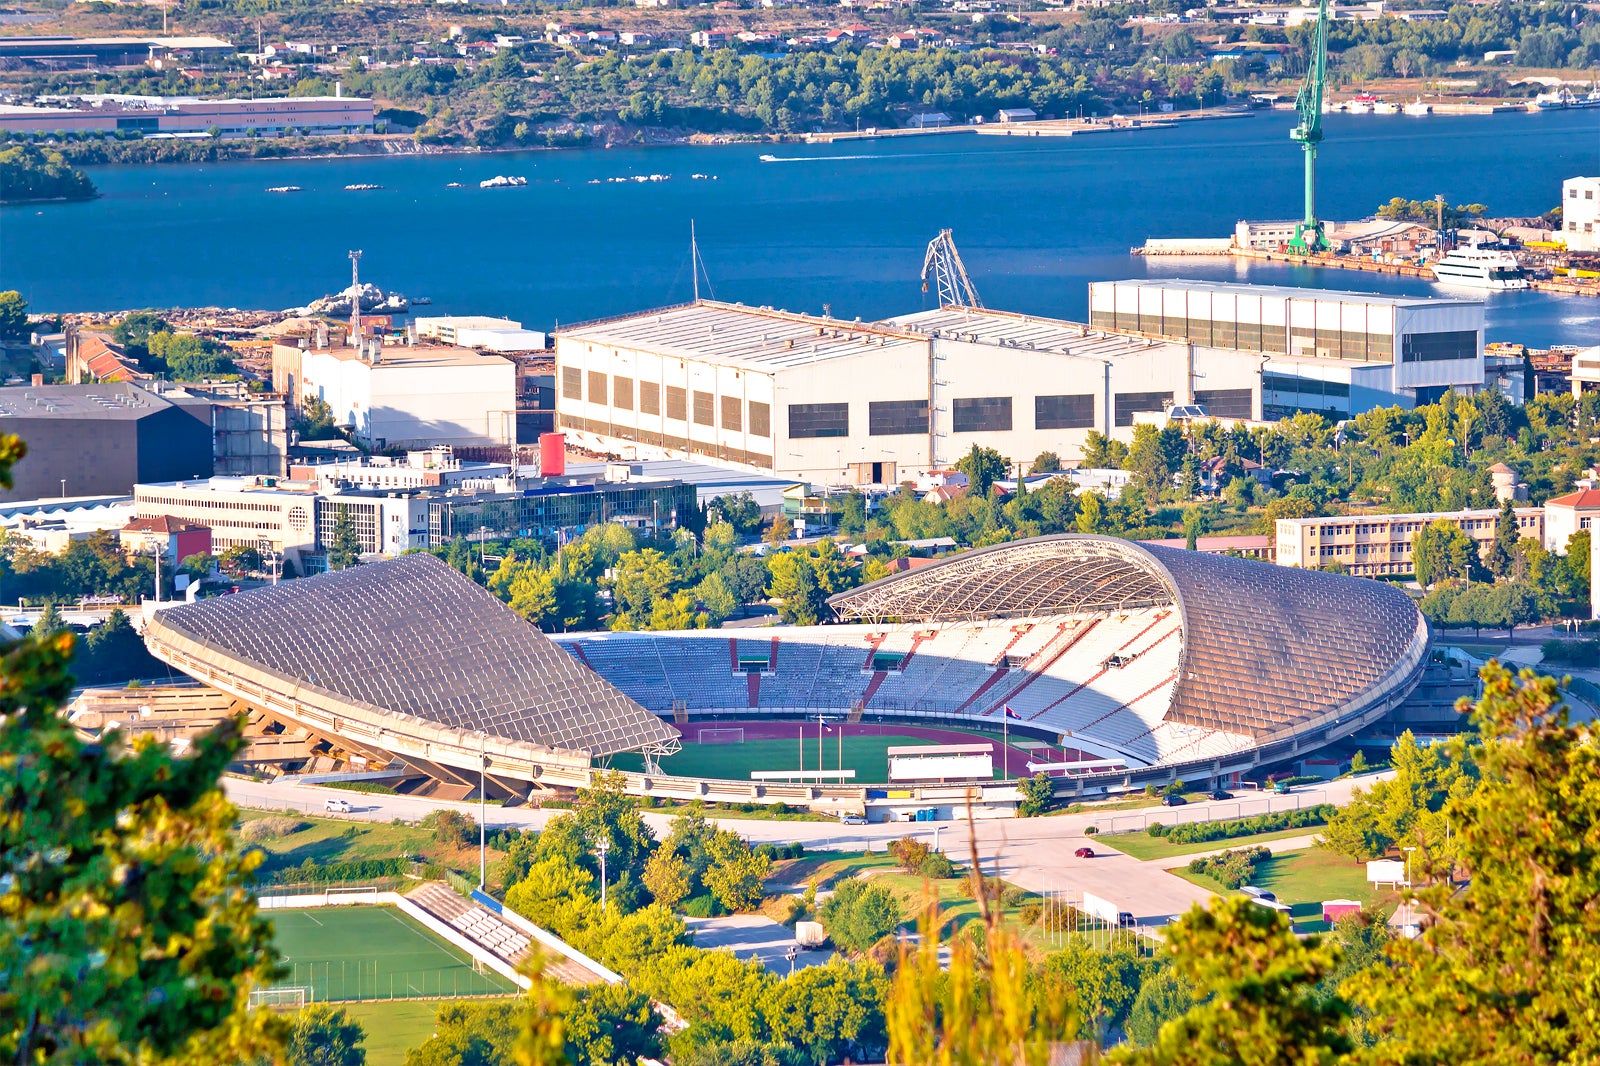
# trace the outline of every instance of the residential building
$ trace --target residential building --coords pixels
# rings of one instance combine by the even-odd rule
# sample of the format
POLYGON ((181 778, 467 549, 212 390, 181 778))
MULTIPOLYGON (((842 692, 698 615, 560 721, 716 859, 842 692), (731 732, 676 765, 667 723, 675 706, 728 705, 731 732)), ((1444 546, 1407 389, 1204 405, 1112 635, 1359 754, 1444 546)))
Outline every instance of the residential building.
POLYGON ((153 375, 142 370, 134 359, 106 334, 69 328, 65 337, 65 363, 64 378, 67 383, 88 384, 107 382, 146 382, 153 379, 153 375))
POLYGON ((268 477, 214 477, 134 486, 135 518, 167 517, 211 528, 213 552, 220 553, 232 547, 246 547, 281 554, 303 572, 305 554, 315 549, 316 493, 283 479, 268 477))
POLYGON ((1449 388, 1474 393, 1486 385, 1483 347, 1484 305, 1476 300, 1399 296, 1169 279, 1091 283, 1090 325, 1262 353, 1263 418, 1274 420, 1299 411, 1313 411, 1339 421, 1377 406, 1413 406, 1434 401, 1449 388))
POLYGON ((1561 238, 1570 251, 1600 251, 1600 177, 1574 177, 1563 182, 1561 238))
POLYGON ((175 565, 192 556, 212 553, 213 547, 210 527, 162 515, 155 517, 133 518, 119 531, 119 539, 123 550, 131 555, 149 555, 159 552, 164 563, 175 565))
MULTIPOLYGON (((1437 520, 1447 520, 1462 530, 1478 544, 1481 553, 1486 551, 1495 538, 1499 509, 1487 509, 1440 513, 1347 515, 1321 518, 1278 519, 1275 531, 1275 552, 1278 565, 1318 569, 1338 562, 1353 576, 1372 577, 1413 573, 1412 546, 1416 534, 1437 520)), ((1545 511, 1535 506, 1515 509, 1520 539, 1527 538, 1545 544, 1545 511)))
POLYGON ((211 403, 190 397, 166 397, 123 381, 92 385, 13 386, 0 389, 0 432, 14 434, 25 440, 29 451, 13 468, 13 487, 0 491, 0 501, 41 499, 46 497, 125 496, 138 482, 210 475, 214 470, 211 403))
POLYGON ((54 100, 50 105, 0 105, 0 131, 13 133, 90 132, 151 134, 202 134, 214 129, 226 136, 279 133, 291 129, 310 134, 353 134, 375 130, 373 100, 339 96, 207 100, 195 97, 161 97, 106 94, 54 100))
POLYGON ((436 444, 463 446, 505 446, 514 443, 516 430, 516 365, 507 358, 462 347, 437 344, 384 345, 381 338, 362 338, 356 347, 303 347, 282 343, 273 347, 273 386, 288 397, 296 412, 313 396, 328 404, 336 421, 368 448, 427 447, 436 444))
POLYGON ((1545 519, 1543 545, 1547 550, 1563 555, 1567 553, 1570 538, 1578 532, 1590 530, 1594 521, 1600 514, 1600 488, 1585 487, 1565 495, 1547 500, 1544 507, 1545 519))
POLYGON ((1572 354, 1569 374, 1572 393, 1575 398, 1581 398, 1582 394, 1600 387, 1600 345, 1580 350, 1572 354))
POLYGON ((1093 430, 1129 442, 1137 411, 1161 412, 1169 403, 1204 404, 1218 417, 1252 419, 1259 415, 1261 357, 1256 355, 1088 329, 1085 325, 987 310, 944 308, 871 325, 700 300, 694 304, 589 324, 556 334, 557 425, 583 448, 630 459, 697 458, 816 484, 892 485, 953 464, 975 444, 1025 458, 1047 450, 1073 457, 1093 430))

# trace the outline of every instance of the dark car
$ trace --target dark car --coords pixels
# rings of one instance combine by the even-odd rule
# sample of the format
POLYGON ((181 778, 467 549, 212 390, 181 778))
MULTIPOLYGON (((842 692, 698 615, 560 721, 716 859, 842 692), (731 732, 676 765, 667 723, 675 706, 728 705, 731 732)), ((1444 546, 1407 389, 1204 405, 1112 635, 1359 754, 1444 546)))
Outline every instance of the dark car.
POLYGON ((1221 788, 1217 788, 1210 793, 1211 800, 1226 800, 1234 798, 1231 793, 1221 788))
POLYGON ((1096 855, 1090 847, 1079 847, 1074 853, 1075 857, 1080 858, 1092 858, 1096 855))
POLYGON ((1176 807, 1186 805, 1186 800, 1181 795, 1173 794, 1163 795, 1161 801, 1161 805, 1169 807, 1176 807))

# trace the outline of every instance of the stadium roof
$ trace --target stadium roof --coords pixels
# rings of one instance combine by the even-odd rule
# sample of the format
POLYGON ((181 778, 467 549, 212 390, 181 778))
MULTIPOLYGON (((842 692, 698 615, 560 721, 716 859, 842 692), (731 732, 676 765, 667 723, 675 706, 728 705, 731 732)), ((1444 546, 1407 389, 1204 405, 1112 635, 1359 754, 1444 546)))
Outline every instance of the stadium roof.
POLYGON ((702 300, 695 303, 564 328, 557 335, 560 339, 644 350, 674 357, 770 372, 838 358, 911 350, 927 352, 927 337, 892 327, 868 325, 782 311, 702 300))
POLYGON ((1183 616, 1184 661, 1166 720, 1263 738, 1294 730, 1315 719, 1399 686, 1419 664, 1427 646, 1427 626, 1406 594, 1384 583, 1102 537, 1073 534, 1027 540, 977 550, 831 597, 834 613, 848 620, 922 622, 1115 611, 1171 603, 1183 616))
POLYGON ((163 610, 146 627, 146 639, 156 646, 188 640, 215 657, 247 663, 285 681, 285 691, 320 693, 340 702, 542 747, 602 756, 673 742, 678 733, 577 661, 488 592, 432 555, 418 554, 163 610))

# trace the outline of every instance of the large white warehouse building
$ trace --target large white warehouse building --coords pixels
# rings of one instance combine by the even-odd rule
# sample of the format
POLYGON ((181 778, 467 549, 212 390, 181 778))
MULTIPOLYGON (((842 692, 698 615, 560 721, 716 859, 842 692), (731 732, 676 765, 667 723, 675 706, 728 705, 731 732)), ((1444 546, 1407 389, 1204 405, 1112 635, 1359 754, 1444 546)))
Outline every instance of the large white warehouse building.
POLYGON ((1167 404, 1206 403, 1217 417, 1260 417, 1260 355, 1116 334, 1049 319, 965 308, 947 308, 871 325, 705 301, 687 305, 593 323, 560 332, 556 339, 558 421, 575 444, 628 458, 702 457, 786 477, 825 483, 890 484, 952 464, 977 443, 1023 462, 1049 449, 1072 461, 1092 429, 1129 441, 1136 412, 1160 412, 1167 404))
POLYGON ((1240 349, 1272 356, 1263 366, 1264 416, 1272 420, 1304 409, 1343 419, 1376 406, 1430 403, 1448 388, 1471 392, 1484 388, 1484 304, 1475 300, 1400 296, 1168 279, 1094 282, 1090 286, 1090 324, 1096 327, 1240 349))

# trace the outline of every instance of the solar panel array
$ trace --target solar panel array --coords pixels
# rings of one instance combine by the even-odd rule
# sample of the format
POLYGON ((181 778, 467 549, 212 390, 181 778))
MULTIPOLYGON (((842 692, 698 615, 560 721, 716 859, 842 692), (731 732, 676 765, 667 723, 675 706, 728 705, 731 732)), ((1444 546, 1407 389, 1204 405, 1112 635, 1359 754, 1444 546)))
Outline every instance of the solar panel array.
POLYGON ((418 554, 354 567, 346 570, 164 610, 160 622, 227 655, 291 677, 338 697, 451 727, 548 747, 606 755, 671 741, 678 733, 577 661, 487 591, 431 555, 418 554))

